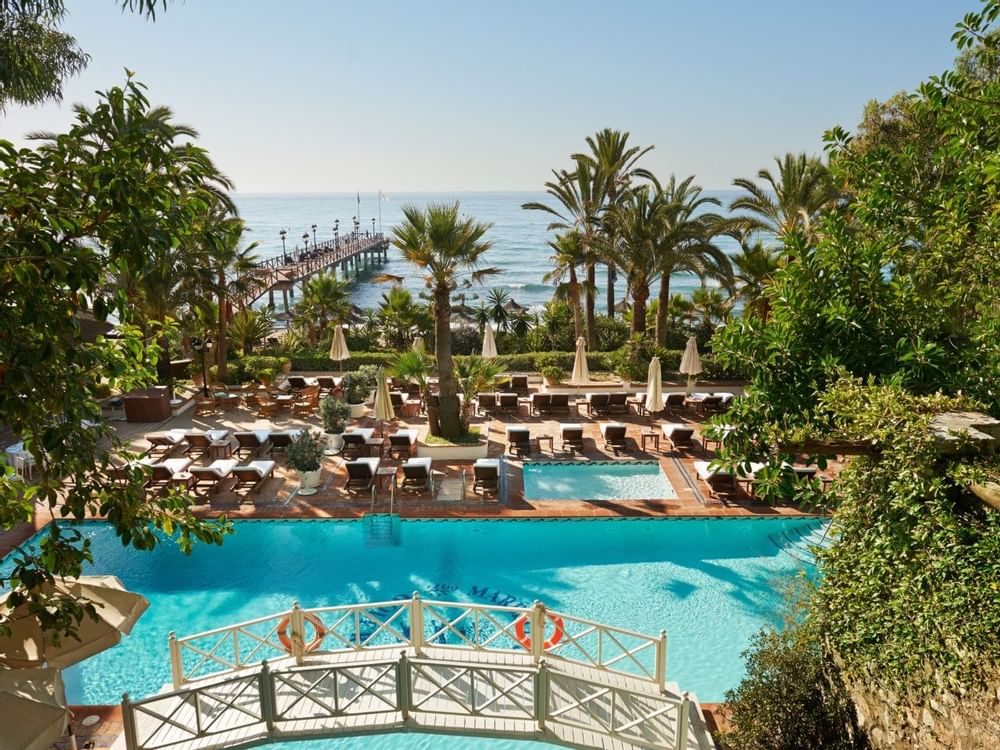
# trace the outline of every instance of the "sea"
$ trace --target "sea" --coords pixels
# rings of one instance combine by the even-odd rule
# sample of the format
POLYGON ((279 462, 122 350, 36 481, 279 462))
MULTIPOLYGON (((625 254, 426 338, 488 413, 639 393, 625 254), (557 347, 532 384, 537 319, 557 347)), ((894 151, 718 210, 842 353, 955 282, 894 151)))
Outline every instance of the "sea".
MULTIPOLYGON (((537 311, 552 297, 554 286, 542 279, 552 268, 550 242, 555 235, 547 228, 551 217, 544 212, 525 210, 521 206, 527 202, 548 200, 544 192, 381 193, 357 193, 263 194, 239 193, 234 198, 248 231, 246 241, 259 243, 255 252, 261 259, 282 254, 281 230, 285 230, 285 248, 289 253, 305 246, 305 236, 310 245, 333 238, 336 219, 342 237, 353 230, 354 217, 359 217, 360 232, 381 231, 391 237, 393 228, 402 220, 402 206, 409 204, 423 206, 432 202, 459 202, 461 213, 492 225, 487 235, 494 245, 484 256, 484 265, 499 269, 501 273, 487 278, 482 286, 475 286, 466 292, 467 303, 474 306, 493 288, 503 288, 518 304, 537 311)), ((403 278, 404 284, 416 294, 425 289, 422 272, 404 260, 398 248, 390 248, 387 263, 379 268, 378 272, 403 278)), ((387 287, 370 276, 357 281, 352 292, 353 303, 362 308, 376 307, 387 287)), ((701 284, 696 276, 680 273, 671 280, 671 291, 688 294, 701 284)), ((599 268, 597 283, 600 292, 597 296, 598 310, 605 310, 605 271, 599 268)), ((736 191, 718 191, 710 193, 724 204, 719 212, 724 214, 736 191)), ((728 253, 738 250, 735 241, 725 236, 717 241, 728 253)), ((620 277, 617 283, 617 301, 625 294, 624 282, 620 277)))

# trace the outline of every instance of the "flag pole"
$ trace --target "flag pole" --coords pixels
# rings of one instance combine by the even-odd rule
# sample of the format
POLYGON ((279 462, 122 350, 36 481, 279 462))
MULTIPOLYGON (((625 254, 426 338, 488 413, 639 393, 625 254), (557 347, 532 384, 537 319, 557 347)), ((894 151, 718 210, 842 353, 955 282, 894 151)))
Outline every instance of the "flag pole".
POLYGON ((379 187, 378 194, 378 222, 379 234, 382 234, 382 222, 381 205, 383 193, 379 187))

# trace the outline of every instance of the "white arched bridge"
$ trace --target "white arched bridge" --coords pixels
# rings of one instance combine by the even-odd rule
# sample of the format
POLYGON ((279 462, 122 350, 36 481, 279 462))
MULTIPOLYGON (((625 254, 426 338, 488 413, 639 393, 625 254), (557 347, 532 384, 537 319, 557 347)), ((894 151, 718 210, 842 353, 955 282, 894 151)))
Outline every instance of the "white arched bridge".
POLYGON ((196 635, 169 639, 173 686, 142 700, 123 699, 124 746, 129 750, 209 750, 278 741, 396 732, 429 732, 545 741, 572 747, 611 750, 709 750, 714 747, 696 698, 666 681, 666 633, 651 637, 549 610, 539 603, 529 608, 424 600, 415 594, 409 599, 312 609, 300 608, 196 635))

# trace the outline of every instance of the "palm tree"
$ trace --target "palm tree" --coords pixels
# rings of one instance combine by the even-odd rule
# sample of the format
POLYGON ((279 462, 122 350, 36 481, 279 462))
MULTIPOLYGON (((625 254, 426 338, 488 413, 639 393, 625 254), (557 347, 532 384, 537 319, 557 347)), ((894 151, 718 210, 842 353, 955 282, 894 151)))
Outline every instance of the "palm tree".
POLYGON ((609 256, 625 273, 629 292, 632 298, 631 333, 646 336, 646 309, 651 284, 659 269, 661 241, 667 231, 671 205, 654 177, 652 183, 629 190, 622 201, 609 212, 609 219, 607 223, 617 240, 609 256))
POLYGON ((303 285, 300 301, 295 305, 294 314, 299 324, 306 330, 309 341, 313 345, 324 339, 331 324, 337 325, 346 322, 350 316, 352 308, 350 301, 349 282, 345 279, 338 278, 334 273, 323 271, 308 279, 303 285))
POLYGON ((458 382, 464 397, 465 417, 469 415, 475 407, 476 397, 479 393, 493 390, 497 377, 505 371, 506 366, 494 359, 485 359, 479 356, 469 356, 459 361, 456 368, 458 382))
POLYGON ((693 273, 702 278, 711 277, 727 281, 732 271, 726 253, 711 241, 724 228, 723 219, 717 214, 703 211, 705 207, 720 204, 717 199, 702 195, 701 187, 693 184, 693 175, 679 182, 672 174, 669 182, 662 189, 663 199, 669 206, 657 249, 660 280, 655 328, 657 346, 665 346, 667 326, 667 312, 670 301, 670 285, 672 274, 683 272, 693 273))
POLYGON ((744 232, 765 232, 782 241, 794 232, 800 233, 809 241, 814 240, 816 217, 834 203, 838 195, 828 169, 819 158, 809 157, 804 153, 797 154, 788 153, 782 158, 774 157, 779 171, 775 175, 765 168, 760 169, 756 176, 760 183, 746 178, 735 179, 733 184, 747 192, 730 203, 730 210, 749 212, 730 220, 731 227, 744 232))
POLYGON ((769 302, 764 292, 781 265, 780 253, 777 249, 766 247, 760 239, 750 242, 746 233, 739 233, 734 237, 740 244, 740 252, 729 257, 733 266, 733 283, 734 299, 743 303, 743 316, 757 316, 765 320, 769 317, 769 302))
POLYGON ((415 301, 411 292, 403 286, 393 286, 388 292, 383 293, 378 312, 379 327, 384 341, 398 351, 408 348, 413 338, 428 327, 428 312, 426 306, 415 301))
POLYGON ((605 197, 608 191, 606 186, 608 177, 586 160, 576 162, 576 167, 571 173, 565 170, 553 171, 554 179, 545 183, 546 192, 557 202, 558 208, 538 202, 529 202, 521 205, 523 209, 544 211, 554 217, 547 229, 565 233, 574 232, 578 235, 586 269, 585 306, 588 346, 592 349, 596 347, 596 316, 595 312, 596 268, 598 246, 597 235, 605 197))
POLYGON ((708 333, 712 332, 728 317, 729 307, 726 298, 719 289, 702 286, 693 291, 691 295, 691 304, 695 317, 700 320, 700 327, 708 333))
POLYGON ((556 239, 548 243, 554 253, 550 258, 554 269, 543 276, 543 281, 556 284, 555 297, 567 301, 572 309, 574 320, 575 338, 581 338, 584 334, 581 306, 581 294, 583 287, 578 277, 577 268, 585 263, 586 256, 579 232, 570 232, 556 235, 556 239))
POLYGON ((457 201, 451 204, 431 203, 424 210, 412 204, 402 206, 403 222, 394 229, 393 245, 399 248, 406 260, 425 271, 425 282, 432 294, 435 325, 435 348, 439 386, 438 407, 436 411, 428 405, 429 427, 432 433, 453 440, 461 436, 462 424, 457 397, 451 341, 451 295, 458 288, 460 276, 467 273, 469 277, 460 282, 466 285, 500 271, 490 268, 478 268, 482 257, 493 243, 483 238, 492 225, 459 216, 459 205, 457 201))
MULTIPOLYGON (((638 177, 649 179, 653 176, 646 170, 635 166, 639 159, 654 148, 652 146, 644 148, 627 146, 630 133, 605 128, 592 137, 587 137, 586 141, 590 149, 590 154, 574 154, 572 158, 577 162, 587 162, 606 177, 603 181, 605 189, 604 211, 611 211, 617 207, 634 179, 638 177)), ((607 263, 607 306, 609 318, 615 316, 615 265, 613 261, 607 263)), ((617 243, 614 226, 602 226, 607 236, 607 244, 613 251, 617 243)))
MULTIPOLYGON (((239 347, 244 356, 252 354, 255 346, 270 334, 273 326, 273 322, 269 309, 263 309, 245 308, 234 313, 228 322, 227 336, 239 347)), ((224 378, 220 369, 219 379, 224 378)))
POLYGON ((502 288, 493 288, 488 293, 486 301, 490 319, 494 323, 499 333, 508 329, 510 320, 510 312, 508 308, 511 301, 510 295, 508 291, 502 288))

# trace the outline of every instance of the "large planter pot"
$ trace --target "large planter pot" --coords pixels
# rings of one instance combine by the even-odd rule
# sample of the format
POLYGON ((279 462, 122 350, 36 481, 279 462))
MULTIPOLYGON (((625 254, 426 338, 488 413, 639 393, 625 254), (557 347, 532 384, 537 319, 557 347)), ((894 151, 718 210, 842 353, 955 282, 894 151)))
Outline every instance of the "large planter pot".
POLYGON ((416 445, 416 452, 418 457, 427 457, 441 461, 472 461, 479 458, 486 458, 488 454, 488 444, 486 440, 482 440, 478 443, 469 445, 428 445, 419 441, 416 445))
POLYGON ((287 374, 291 372, 292 364, 290 360, 283 363, 281 369, 283 374, 287 374))
POLYGON ((299 495, 312 495, 316 493, 321 481, 322 469, 312 471, 302 471, 298 472, 300 485, 299 495))
POLYGON ((359 403, 355 404, 349 404, 350 412, 350 417, 353 419, 358 419, 365 416, 366 411, 366 407, 365 403, 359 403))
POLYGON ((344 443, 343 436, 341 433, 325 433, 327 442, 326 455, 334 455, 338 454, 342 451, 344 443))

